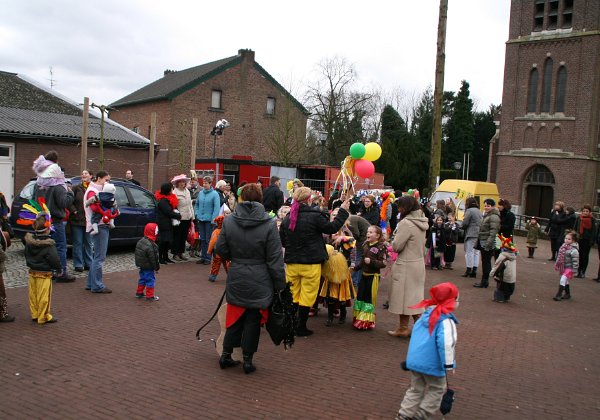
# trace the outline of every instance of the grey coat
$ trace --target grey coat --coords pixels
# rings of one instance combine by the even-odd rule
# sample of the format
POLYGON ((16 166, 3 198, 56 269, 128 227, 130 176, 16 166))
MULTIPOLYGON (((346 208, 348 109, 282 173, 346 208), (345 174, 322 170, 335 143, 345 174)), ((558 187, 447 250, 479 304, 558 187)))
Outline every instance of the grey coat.
POLYGON ((461 227, 465 231, 464 237, 465 239, 472 238, 478 238, 481 224, 483 217, 481 211, 476 207, 471 207, 465 211, 461 227))
POLYGON ((492 208, 489 212, 484 215, 482 222, 480 227, 479 238, 481 245, 484 250, 489 251, 493 250, 495 246, 496 237, 499 232, 501 223, 500 214, 497 208, 492 208))
POLYGON ((226 298, 228 303, 238 306, 251 309, 267 309, 272 303, 274 290, 280 290, 285 288, 285 274, 282 247, 275 220, 270 218, 261 203, 255 202, 242 202, 236 208, 233 214, 224 219, 222 229, 215 246, 215 252, 222 258, 231 261, 226 284, 226 298))

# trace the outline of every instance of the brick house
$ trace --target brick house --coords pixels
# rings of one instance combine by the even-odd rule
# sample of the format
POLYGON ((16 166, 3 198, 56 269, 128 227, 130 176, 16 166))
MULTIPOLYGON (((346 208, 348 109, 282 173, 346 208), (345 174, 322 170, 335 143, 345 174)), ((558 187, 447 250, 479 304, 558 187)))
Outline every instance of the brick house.
MULTIPOLYGON (((59 163, 67 176, 79 175, 81 171, 81 140, 83 124, 83 111, 79 104, 53 91, 22 75, 0 71, 0 189, 10 201, 35 173, 31 169, 34 159, 50 150, 56 150, 59 155, 59 163)), ((147 178, 149 140, 108 119, 104 120, 104 169, 114 176, 120 177, 124 176, 126 169, 132 169, 140 182, 145 185, 147 178)), ((101 119, 94 113, 90 111, 88 123, 88 164, 86 169, 96 173, 99 169, 99 151, 101 119)))
POLYGON ((503 99, 499 135, 492 141, 491 181, 498 184, 501 195, 520 207, 520 213, 547 217, 554 201, 559 200, 578 209, 585 203, 600 205, 600 161, 598 151, 600 132, 600 0, 513 0, 511 6, 509 37, 506 46, 503 99))
MULTIPOLYGON (((192 144, 192 120, 197 117, 196 159, 210 158, 227 159, 237 156, 251 156, 253 160, 281 162, 285 160, 281 153, 295 153, 281 150, 286 142, 303 145, 306 137, 307 110, 255 60, 255 53, 251 50, 239 50, 237 55, 180 71, 166 70, 163 77, 112 103, 111 118, 125 126, 146 135, 150 134, 151 113, 156 111, 157 119, 156 141, 162 145, 156 161, 155 172, 155 183, 190 169, 192 144), (232 125, 215 138, 211 133, 217 120, 225 119, 232 125)), ((294 161, 294 156, 284 156, 290 158, 294 161)))

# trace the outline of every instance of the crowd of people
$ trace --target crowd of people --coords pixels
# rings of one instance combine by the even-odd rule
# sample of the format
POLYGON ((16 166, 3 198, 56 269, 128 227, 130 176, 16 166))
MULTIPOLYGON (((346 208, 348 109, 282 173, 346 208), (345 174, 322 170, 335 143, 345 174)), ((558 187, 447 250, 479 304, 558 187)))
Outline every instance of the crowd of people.
MULTIPOLYGON (((162 265, 197 257, 197 264, 211 265, 208 281, 215 282, 222 265, 226 272, 226 331, 219 363, 223 369, 241 364, 232 358, 234 348, 242 347, 244 373, 256 371, 252 356, 258 349, 261 325, 266 324, 274 294, 289 288, 297 319, 293 332, 299 337, 313 335, 308 322, 321 306, 327 307, 326 327, 345 323, 350 308, 354 330, 375 329, 379 283, 383 279, 389 282, 388 298, 383 307, 398 317, 397 328, 386 332, 390 337, 411 338, 406 365, 412 372, 411 384, 397 418, 431 415, 443 396, 445 370, 454 368, 454 347, 440 348, 449 342, 439 336, 457 338, 453 310, 458 304, 458 288, 449 282, 430 289, 431 299, 425 299, 426 269, 452 271, 460 230, 464 239, 466 270, 462 277, 476 278, 481 264, 481 278, 472 286, 487 289, 491 278, 496 282, 493 301, 506 304, 515 290, 517 250, 513 242, 515 219, 509 200, 484 199, 482 212, 475 197, 466 198, 462 223, 457 222, 457 210, 452 199, 422 204, 417 192, 379 191, 377 195, 361 191, 351 197, 336 189, 328 200, 296 179, 289 183, 289 198, 285 200, 280 178, 272 176, 268 188, 256 183, 246 183, 233 192, 230 182, 206 176, 199 178, 179 174, 156 190, 156 223, 149 223, 135 249, 135 262, 140 271, 135 297, 152 302, 159 299, 155 292, 156 275, 162 265), (430 350, 419 355, 417 345, 430 350)), ((104 284, 102 271, 107 252, 110 230, 119 214, 109 173, 82 171, 80 184, 70 187, 58 165, 58 153, 50 152, 33 162, 37 180, 33 196, 42 206, 31 217, 32 232, 25 236, 25 258, 30 271, 29 300, 32 320, 42 325, 58 321, 51 313, 52 282, 74 282, 67 268, 65 224, 69 222, 73 243, 73 269, 78 272, 89 270, 85 288, 96 295, 113 292, 104 284)), ((573 276, 585 278, 591 246, 600 242, 599 229, 587 204, 579 214, 557 201, 545 229, 552 243, 552 257, 560 276, 556 301, 571 298, 569 281, 573 276)), ((533 258, 542 229, 535 216, 526 222, 528 258, 533 258)), ((15 319, 8 314, 4 285, 0 280, 0 321, 6 322, 15 319)), ((8 235, 0 234, 0 271, 4 264, 8 235)), ((125 178, 139 185, 129 169, 125 178)))

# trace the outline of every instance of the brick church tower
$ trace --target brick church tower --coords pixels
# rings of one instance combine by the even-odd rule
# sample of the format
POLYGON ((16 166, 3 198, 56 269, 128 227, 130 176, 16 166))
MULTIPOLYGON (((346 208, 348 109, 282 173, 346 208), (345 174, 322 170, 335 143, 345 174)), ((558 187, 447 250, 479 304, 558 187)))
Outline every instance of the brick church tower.
POLYGON ((492 143, 491 181, 498 184, 501 196, 518 206, 522 214, 547 217, 554 201, 560 200, 578 209, 584 204, 600 205, 600 159, 598 150, 600 139, 600 0, 512 0, 511 5, 509 39, 506 44, 506 51, 502 108, 499 136, 492 143))

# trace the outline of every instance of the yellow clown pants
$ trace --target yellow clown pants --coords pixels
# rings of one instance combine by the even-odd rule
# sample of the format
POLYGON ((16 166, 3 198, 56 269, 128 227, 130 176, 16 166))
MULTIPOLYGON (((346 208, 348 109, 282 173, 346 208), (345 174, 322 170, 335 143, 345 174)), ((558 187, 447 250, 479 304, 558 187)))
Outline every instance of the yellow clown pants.
POLYGON ((52 286, 52 273, 48 272, 29 271, 29 303, 32 319, 37 321, 38 324, 43 324, 49 321, 53 318, 50 313, 52 286))
POLYGON ((286 277, 287 281, 290 285, 293 302, 297 303, 301 306, 311 307, 316 300, 320 283, 321 271, 321 264, 286 264, 286 277))

